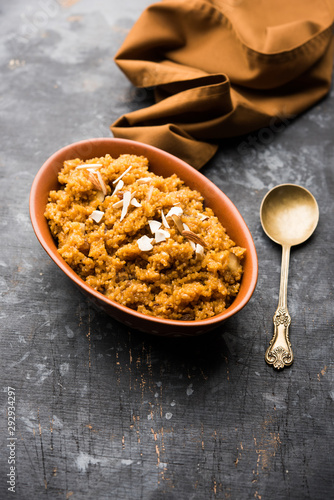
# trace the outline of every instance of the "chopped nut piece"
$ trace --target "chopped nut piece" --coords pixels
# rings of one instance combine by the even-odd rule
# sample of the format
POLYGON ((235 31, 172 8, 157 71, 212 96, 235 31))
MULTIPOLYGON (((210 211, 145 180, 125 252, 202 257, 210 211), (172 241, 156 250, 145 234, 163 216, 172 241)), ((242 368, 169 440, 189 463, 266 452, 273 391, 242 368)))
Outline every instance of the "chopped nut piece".
POLYGON ((162 222, 165 228, 169 229, 170 227, 163 212, 163 210, 161 210, 161 214, 162 222))
POLYGON ((127 168, 117 179, 113 181, 113 184, 115 184, 120 180, 121 180, 124 175, 129 172, 132 167, 133 166, 131 166, 127 168))
POLYGON ((174 215, 181 216, 183 212, 183 209, 181 207, 177 206, 173 206, 169 211, 166 216, 166 218, 171 217, 174 215))
POLYGON ((97 199, 102 203, 104 201, 105 197, 104 193, 102 191, 98 191, 96 195, 97 199))
POLYGON ((152 233, 153 234, 160 229, 161 225, 161 222, 154 220, 149 220, 148 223, 150 227, 150 229, 152 233))
POLYGON ((154 187, 155 186, 151 185, 148 192, 146 200, 149 201, 151 198, 153 191, 154 187))
POLYGON ((199 216, 200 220, 205 221, 203 220, 209 219, 209 216, 204 214, 199 214, 199 216))
POLYGON ((104 212, 98 210, 94 210, 90 216, 95 222, 99 223, 102 219, 103 218, 104 212))
POLYGON ((105 196, 107 193, 107 189, 104 183, 101 175, 100 172, 96 172, 90 171, 88 173, 88 178, 90 181, 98 191, 102 191, 105 196))
POLYGON ((153 240, 153 238, 149 238, 149 237, 145 235, 143 236, 137 240, 138 247, 139 247, 141 251, 149 251, 153 249, 153 245, 151 243, 153 240))
POLYGON ((120 221, 122 221, 126 215, 129 207, 132 196, 130 191, 129 191, 124 192, 122 203, 123 202, 122 210, 121 214, 120 221))
POLYGON ((154 238, 156 243, 159 243, 163 241, 167 241, 165 240, 170 237, 170 233, 167 231, 162 229, 158 229, 154 234, 154 238))
POLYGON ((124 184, 123 180, 119 180, 119 182, 117 183, 115 188, 112 194, 113 195, 115 194, 123 188, 124 184))
POLYGON ((175 214, 174 214, 171 216, 174 222, 177 227, 179 232, 182 234, 184 230, 183 224, 179 216, 175 214))
POLYGON ((132 205, 138 208, 138 207, 142 206, 140 202, 137 202, 139 201, 135 198, 134 197, 131 201, 131 205, 132 205))
POLYGON ((107 191, 107 189, 105 184, 103 180, 100 172, 98 171, 96 172, 101 188, 101 190, 106 197, 107 191))
POLYGON ((152 178, 150 177, 145 177, 143 178, 137 179, 137 183, 140 184, 146 184, 151 182, 152 180, 152 178))
MULTIPOLYGON (((115 202, 112 206, 115 208, 121 208, 123 205, 124 199, 124 195, 123 195, 121 200, 117 202, 115 202)), ((132 194, 131 192, 131 199, 133 199, 135 195, 135 190, 132 194)), ((118 194, 120 194, 119 192, 118 194)))
POLYGON ((123 205, 123 199, 122 199, 119 201, 114 203, 113 206, 115 208, 121 208, 123 205))
MULTIPOLYGON (((196 245, 193 241, 189 240, 189 242, 194 251, 196 251, 196 245)), ((183 229, 189 231, 190 231, 190 229, 186 223, 183 223, 183 229)))
POLYGON ((181 234, 188 239, 194 242, 195 243, 199 244, 204 247, 207 245, 205 243, 198 235, 191 231, 183 230, 181 234))
POLYGON ((94 172, 89 172, 88 174, 88 178, 91 183, 100 191, 102 191, 102 190, 97 177, 94 172))
POLYGON ((204 247, 201 245, 197 243, 196 245, 195 252, 196 250, 196 255, 199 256, 203 256, 204 254, 204 247))
POLYGON ((230 252, 229 257, 228 266, 231 270, 235 272, 238 269, 239 265, 239 260, 237 256, 235 254, 231 253, 230 252))

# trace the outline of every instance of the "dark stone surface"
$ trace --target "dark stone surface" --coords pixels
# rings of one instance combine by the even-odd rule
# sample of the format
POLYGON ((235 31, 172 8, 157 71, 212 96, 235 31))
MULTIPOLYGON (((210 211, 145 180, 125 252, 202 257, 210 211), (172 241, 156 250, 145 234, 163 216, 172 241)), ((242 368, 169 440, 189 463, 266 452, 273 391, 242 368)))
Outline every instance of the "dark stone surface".
POLYGON ((58 148, 80 139, 110 135, 109 126, 120 114, 152 102, 149 92, 134 89, 113 63, 113 56, 141 11, 151 2, 143 0, 106 1, 15 0, 3 8, 0 87, 1 145, 1 251, 0 255, 2 416, 0 420, 1 442, 0 499, 15 497, 7 489, 8 472, 7 387, 15 388, 15 448, 16 498, 151 500, 268 499, 321 500, 333 497, 333 303, 334 149, 333 140, 334 92, 303 116, 293 119, 279 132, 265 131, 251 134, 257 145, 249 147, 249 137, 222 142, 220 151, 202 171, 232 199, 244 217, 254 237, 259 259, 259 281, 252 299, 242 312, 206 337, 184 341, 161 339, 131 330, 94 309, 45 254, 32 231, 27 208, 31 183, 42 163, 58 148), (273 332, 272 317, 277 306, 281 250, 264 235, 259 220, 260 202, 269 188, 284 182, 298 183, 310 189, 319 202, 320 220, 313 238, 291 252, 288 301, 292 322, 290 333, 296 361, 291 368, 278 372, 264 362, 264 353, 273 332))

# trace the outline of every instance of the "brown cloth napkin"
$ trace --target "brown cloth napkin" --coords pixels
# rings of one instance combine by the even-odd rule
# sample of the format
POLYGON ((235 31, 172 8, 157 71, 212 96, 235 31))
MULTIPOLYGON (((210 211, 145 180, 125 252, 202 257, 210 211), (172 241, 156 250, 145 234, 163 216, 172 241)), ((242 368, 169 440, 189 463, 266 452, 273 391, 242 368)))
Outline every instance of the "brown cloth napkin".
POLYGON ((296 116, 321 99, 330 90, 333 61, 334 45, 333 36, 334 0, 163 0, 146 9, 135 24, 115 57, 116 63, 135 86, 142 88, 154 87, 155 104, 124 115, 110 126, 115 137, 131 139, 154 145, 183 159, 196 168, 203 166, 215 153, 219 139, 242 135, 268 126, 275 127, 282 118, 296 116))

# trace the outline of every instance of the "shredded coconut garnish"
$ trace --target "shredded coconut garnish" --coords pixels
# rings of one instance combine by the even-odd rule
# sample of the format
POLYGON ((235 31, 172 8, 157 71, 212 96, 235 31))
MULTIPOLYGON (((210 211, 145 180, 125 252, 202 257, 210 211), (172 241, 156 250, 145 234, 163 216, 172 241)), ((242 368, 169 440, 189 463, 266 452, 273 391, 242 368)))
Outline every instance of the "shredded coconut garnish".
POLYGON ((141 251, 149 251, 153 249, 153 245, 152 244, 153 238, 149 238, 149 237, 145 235, 140 238, 137 241, 138 246, 141 251))
POLYGON ((133 166, 131 166, 127 168, 117 179, 113 181, 113 184, 115 184, 121 179, 122 179, 123 176, 127 174, 125 173, 128 173, 132 167, 133 166))
POLYGON ((161 214, 162 222, 165 228, 169 229, 170 227, 163 212, 163 210, 161 210, 161 214))
POLYGON ((153 234, 160 229, 161 225, 161 222, 154 220, 149 220, 148 223, 150 227, 150 229, 152 233, 153 234))
POLYGON ((119 180, 119 181, 116 185, 114 191, 113 190, 112 196, 122 189, 124 185, 124 184, 123 180, 119 180))
POLYGON ((142 206, 140 202, 137 202, 139 201, 135 198, 134 197, 131 201, 131 205, 132 205, 136 207, 137 207, 137 208, 142 206))
POLYGON ((90 216, 96 223, 98 223, 102 220, 104 213, 104 212, 98 210, 94 210, 90 216))
POLYGON ((131 198, 131 192, 129 191, 125 191, 123 197, 123 203, 122 210, 121 214, 120 221, 122 221, 126 215, 130 204, 131 198))

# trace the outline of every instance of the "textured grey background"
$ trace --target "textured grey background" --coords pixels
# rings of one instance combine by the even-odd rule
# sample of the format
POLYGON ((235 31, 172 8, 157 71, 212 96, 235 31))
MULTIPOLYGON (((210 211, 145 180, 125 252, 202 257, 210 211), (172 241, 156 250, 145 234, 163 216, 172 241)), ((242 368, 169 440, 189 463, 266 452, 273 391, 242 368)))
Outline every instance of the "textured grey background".
POLYGON ((1 244, 0 256, 1 336, 0 499, 15 497, 7 491, 7 386, 16 389, 16 498, 148 500, 269 499, 318 500, 334 497, 333 472, 333 289, 334 153, 333 138, 334 92, 298 119, 290 119, 281 132, 262 131, 222 143, 220 151, 202 171, 230 197, 246 220, 253 236, 259 256, 259 276, 257 288, 248 306, 237 316, 207 337, 183 341, 160 339, 131 330, 94 309, 52 262, 40 246, 32 230, 28 210, 29 188, 40 166, 58 148, 84 138, 110 136, 109 125, 121 114, 153 102, 149 92, 134 89, 114 64, 112 57, 149 0, 39 0, 17 0, 1 4, 0 89, 1 143, 0 161, 1 175, 1 244), (295 361, 291 368, 278 373, 264 363, 264 353, 273 332, 272 317, 277 306, 281 250, 266 238, 260 226, 259 206, 267 190, 282 182, 298 183, 310 189, 319 202, 320 220, 314 236, 291 254, 288 300, 295 361), (256 146, 244 148, 252 140, 256 146))

